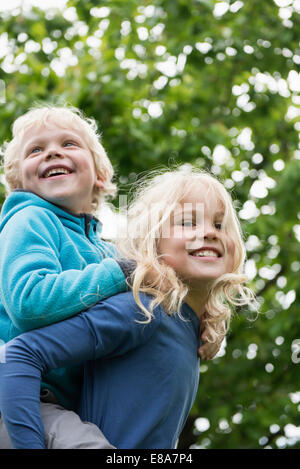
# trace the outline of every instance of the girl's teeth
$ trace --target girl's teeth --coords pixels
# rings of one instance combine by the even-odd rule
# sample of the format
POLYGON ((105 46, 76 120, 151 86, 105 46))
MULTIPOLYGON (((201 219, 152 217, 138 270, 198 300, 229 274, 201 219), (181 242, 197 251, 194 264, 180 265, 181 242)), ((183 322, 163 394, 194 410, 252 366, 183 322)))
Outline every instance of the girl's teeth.
POLYGON ((218 257, 218 254, 216 252, 212 251, 205 250, 207 251, 196 252, 198 253, 193 254, 194 256, 201 257, 218 257))

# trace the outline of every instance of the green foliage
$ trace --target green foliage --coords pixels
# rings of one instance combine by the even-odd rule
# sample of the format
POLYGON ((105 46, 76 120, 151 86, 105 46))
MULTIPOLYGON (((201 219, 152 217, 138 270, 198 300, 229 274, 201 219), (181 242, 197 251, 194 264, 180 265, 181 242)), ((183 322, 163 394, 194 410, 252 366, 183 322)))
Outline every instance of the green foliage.
MULTIPOLYGON (((67 101, 98 121, 105 147, 114 165, 122 193, 128 187, 121 184, 134 181, 138 173, 173 163, 190 163, 211 170, 222 179, 239 202, 238 210, 244 226, 251 283, 261 301, 260 312, 256 320, 249 320, 249 311, 238 311, 233 320, 224 355, 201 366, 201 379, 197 400, 180 442, 181 447, 193 445, 210 448, 300 447, 300 438, 290 436, 293 429, 300 425, 298 408, 300 385, 299 364, 292 362, 291 343, 300 337, 298 314, 300 307, 299 273, 300 269, 300 171, 297 112, 299 101, 299 14, 296 3, 291 0, 285 8, 278 9, 279 1, 217 2, 213 0, 89 1, 69 0, 66 11, 34 9, 1 13, 0 32, 0 78, 5 84, 5 103, 0 104, 0 143, 11 138, 10 128, 14 120, 37 101, 57 103, 67 101), (208 419, 210 427, 202 432, 199 418, 208 419), (228 10, 218 15, 218 8, 226 4, 228 10)), ((0 183, 0 204, 4 199, 4 186, 0 183)))

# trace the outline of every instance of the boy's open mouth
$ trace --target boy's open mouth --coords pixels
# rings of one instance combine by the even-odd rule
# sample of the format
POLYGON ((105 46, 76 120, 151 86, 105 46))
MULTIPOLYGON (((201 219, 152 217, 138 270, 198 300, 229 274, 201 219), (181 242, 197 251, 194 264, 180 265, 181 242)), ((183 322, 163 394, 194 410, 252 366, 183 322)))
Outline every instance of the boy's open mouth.
POLYGON ((64 166, 60 166, 56 165, 58 166, 52 166, 44 171, 41 176, 43 178, 49 178, 57 176, 72 174, 70 173, 74 172, 70 169, 64 166))

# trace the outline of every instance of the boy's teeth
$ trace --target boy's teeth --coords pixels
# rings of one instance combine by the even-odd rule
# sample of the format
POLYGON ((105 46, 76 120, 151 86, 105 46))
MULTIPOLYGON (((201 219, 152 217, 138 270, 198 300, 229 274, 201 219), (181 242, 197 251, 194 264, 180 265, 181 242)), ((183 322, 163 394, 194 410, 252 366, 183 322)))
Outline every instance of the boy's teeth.
POLYGON ((69 174, 70 172, 70 171, 64 168, 53 168, 46 172, 44 176, 45 178, 49 177, 54 174, 69 174))
POLYGON ((199 251, 193 254, 194 256, 201 257, 218 257, 218 255, 215 251, 207 250, 202 250, 204 251, 199 251))

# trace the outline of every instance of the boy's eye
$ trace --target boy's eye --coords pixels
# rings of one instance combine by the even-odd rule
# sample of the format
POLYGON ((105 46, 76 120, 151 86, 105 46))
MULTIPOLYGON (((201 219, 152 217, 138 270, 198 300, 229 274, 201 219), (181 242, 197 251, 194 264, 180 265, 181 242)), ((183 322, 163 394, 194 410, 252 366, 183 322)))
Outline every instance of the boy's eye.
POLYGON ((40 152, 41 151, 41 147, 36 146, 38 147, 34 147, 28 152, 28 156, 29 155, 40 152))
POLYGON ((70 146, 78 146, 78 144, 76 142, 72 141, 67 141, 63 143, 65 144, 64 145, 65 147, 70 146))

